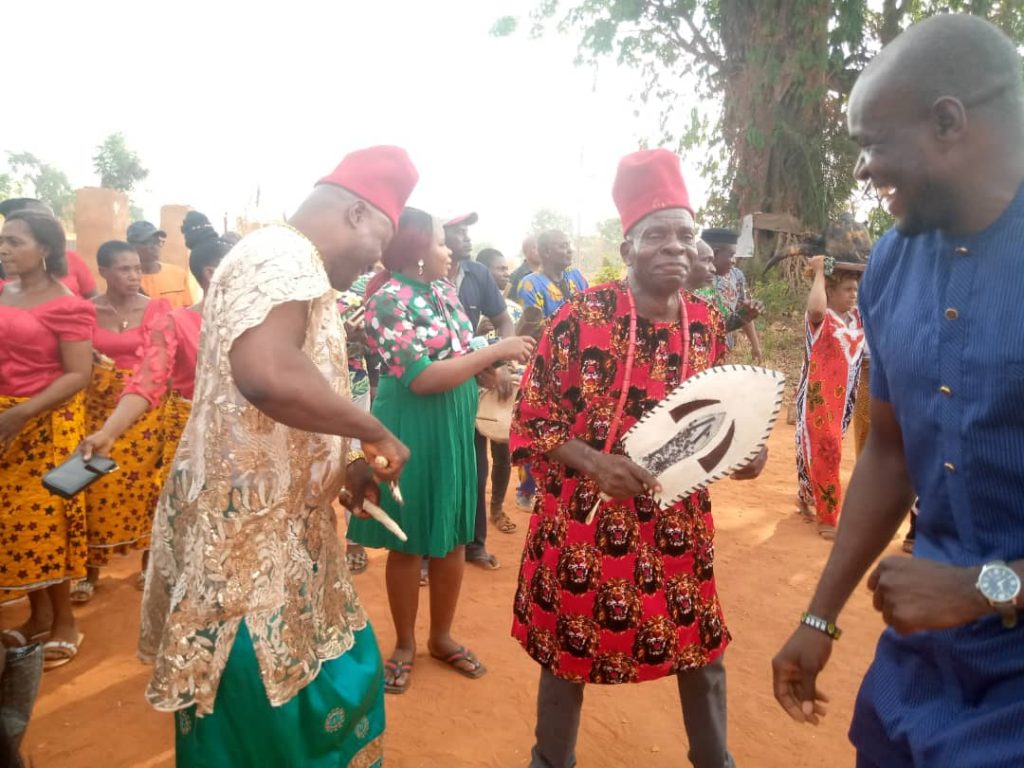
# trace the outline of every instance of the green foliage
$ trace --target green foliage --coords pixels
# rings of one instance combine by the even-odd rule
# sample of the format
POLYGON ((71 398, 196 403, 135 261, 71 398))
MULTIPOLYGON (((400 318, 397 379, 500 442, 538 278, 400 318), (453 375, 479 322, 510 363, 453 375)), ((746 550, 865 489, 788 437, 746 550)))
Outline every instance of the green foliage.
POLYGON ((15 196, 34 197, 46 203, 58 217, 66 222, 73 213, 74 191, 67 177, 63 172, 28 152, 8 152, 8 164, 10 171, 2 176, 8 180, 2 186, 7 187, 7 193, 0 195, 0 198, 15 196))
POLYGON ((12 176, 8 173, 2 173, 0 176, 0 200, 4 200, 15 196, 15 182, 12 176))
POLYGON ((621 261, 617 262, 613 261, 610 257, 605 257, 599 269, 589 278, 589 282, 593 285, 616 281, 625 276, 625 266, 621 261))
POLYGON ((530 233, 534 235, 538 235, 548 230, 559 230, 567 234, 571 235, 577 230, 571 217, 563 212, 546 208, 542 208, 535 212, 530 227, 530 233))
POLYGON ((93 159, 93 166, 100 179, 101 186, 129 193, 137 183, 145 179, 150 172, 142 166, 138 153, 127 147, 123 134, 119 132, 110 135, 99 145, 93 159))
POLYGON ((895 225, 895 219, 883 206, 877 206, 869 212, 867 219, 867 226, 873 240, 876 240, 895 225))
MULTIPOLYGON (((568 4, 553 0, 539 0, 531 16, 535 35, 554 23, 561 31, 572 29, 582 37, 577 62, 589 64, 607 56, 641 73, 644 84, 637 98, 659 112, 659 135, 648 137, 650 146, 670 146, 699 158, 698 169, 710 185, 709 201, 700 216, 706 224, 733 225, 741 212, 768 211, 791 213, 811 228, 822 228, 828 219, 847 208, 854 185, 852 171, 857 151, 845 134, 845 105, 856 76, 873 54, 914 21, 945 11, 969 12, 989 19, 1019 43, 1024 42, 1024 2, 1005 0, 781 0, 772 3, 749 0, 576 0, 568 4), (694 91, 680 91, 680 85, 696 81, 694 91)), ((491 30, 500 37, 514 33, 519 21, 505 16, 491 30)))

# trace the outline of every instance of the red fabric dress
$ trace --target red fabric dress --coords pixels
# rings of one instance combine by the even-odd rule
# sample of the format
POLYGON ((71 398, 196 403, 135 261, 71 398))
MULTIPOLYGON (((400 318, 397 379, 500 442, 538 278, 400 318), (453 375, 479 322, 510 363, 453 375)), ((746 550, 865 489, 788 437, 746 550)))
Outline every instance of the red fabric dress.
MULTIPOLYGON (((163 483, 163 475, 160 470, 164 451, 164 433, 162 408, 156 407, 144 415, 117 440, 110 455, 120 468, 90 486, 85 492, 88 521, 89 563, 94 566, 106 565, 112 553, 121 554, 148 546, 152 517, 163 483)), ((174 336, 169 303, 162 299, 151 299, 147 305, 140 325, 120 332, 96 326, 93 342, 96 351, 112 359, 113 364, 96 364, 87 395, 87 427, 90 433, 99 430, 115 408, 132 374, 145 361, 165 359, 166 339, 174 336)), ((161 405, 166 393, 169 367, 165 362, 160 366, 165 372, 162 382, 153 377, 146 392, 139 392, 154 406, 161 405)))
POLYGON ((149 394, 157 391, 165 392, 169 379, 171 390, 163 404, 164 445, 161 471, 158 480, 162 485, 173 462, 175 452, 191 410, 202 314, 189 308, 181 308, 171 311, 172 331, 148 342, 143 358, 124 388, 124 394, 135 394, 147 398, 154 408, 157 404, 149 394))
MULTIPOLYGON (((81 496, 67 501, 48 493, 41 484, 42 475, 71 456, 84 435, 83 398, 80 394, 30 420, 0 457, 0 592, 44 587, 84 575, 87 555, 85 509, 81 496)), ((40 393, 63 374, 60 342, 91 340, 96 317, 94 305, 76 296, 64 295, 28 309, 0 305, 0 413, 40 393)))
MULTIPOLYGON (((540 493, 527 535, 514 604, 512 633, 535 661, 566 680, 600 683, 639 682, 707 664, 723 652, 729 640, 713 576, 713 523, 709 495, 705 490, 662 511, 649 496, 604 503, 590 526, 582 522, 600 494, 596 482, 547 458, 546 453, 575 437, 602 451, 622 389, 629 336, 629 302, 624 282, 595 287, 572 298, 552 317, 523 380, 512 427, 511 444, 513 462, 533 464, 540 493)), ((687 297, 690 344, 688 367, 681 371, 683 336, 679 321, 654 323, 638 317, 635 361, 619 436, 685 379, 715 364, 725 352, 724 329, 719 313, 701 300, 687 297)), ((611 450, 622 452, 618 441, 611 450)))
POLYGON ((814 328, 806 319, 806 356, 797 398, 797 459, 800 500, 809 505, 813 502, 817 518, 823 524, 836 526, 842 504, 842 490, 840 476, 843 436, 852 415, 857 378, 864 349, 864 334, 858 311, 854 309, 845 319, 828 309, 821 324, 814 328))

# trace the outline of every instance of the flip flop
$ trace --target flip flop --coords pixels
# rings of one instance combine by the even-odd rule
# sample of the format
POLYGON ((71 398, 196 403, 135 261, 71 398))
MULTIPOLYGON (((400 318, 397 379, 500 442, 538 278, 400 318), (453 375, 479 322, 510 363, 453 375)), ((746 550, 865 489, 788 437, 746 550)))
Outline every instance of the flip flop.
POLYGON ((69 663, 77 654, 85 636, 78 631, 76 642, 62 641, 48 641, 43 644, 44 671, 55 669, 69 663))
POLYGON ((836 526, 820 523, 819 523, 817 527, 818 534, 824 539, 828 541, 831 541, 835 539, 837 530, 836 526))
POLYGON ((492 515, 491 520, 492 524, 498 528, 500 532, 507 534, 515 533, 517 526, 505 513, 501 512, 496 515, 492 515))
POLYGON ((86 579, 82 579, 74 584, 71 588, 70 593, 70 601, 74 604, 84 604, 89 602, 95 594, 95 585, 86 579))
POLYGON ((496 570, 500 568, 500 564, 495 556, 491 554, 488 554, 483 557, 470 559, 469 562, 477 566, 486 570, 496 570))
POLYGON ((432 656, 436 659, 448 665, 458 673, 471 679, 477 679, 487 673, 486 667, 479 660, 472 651, 471 651, 460 645, 455 651, 446 657, 432 656), (460 662, 464 662, 474 665, 472 670, 459 666, 460 662))
POLYGON ((402 694, 407 691, 411 682, 411 672, 413 668, 413 662, 405 662, 392 658, 384 662, 385 676, 385 693, 396 694, 402 694), (399 685, 394 682, 389 683, 387 676, 390 673, 392 681, 396 681, 405 675, 405 682, 399 685))

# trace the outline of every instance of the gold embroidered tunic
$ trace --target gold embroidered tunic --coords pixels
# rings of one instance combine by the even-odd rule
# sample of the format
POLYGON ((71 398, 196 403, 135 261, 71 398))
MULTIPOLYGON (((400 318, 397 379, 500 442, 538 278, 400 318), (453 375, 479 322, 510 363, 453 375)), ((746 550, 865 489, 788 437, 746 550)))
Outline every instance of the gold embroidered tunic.
POLYGON ((316 677, 322 662, 343 655, 354 643, 353 633, 365 627, 368 621, 348 578, 331 505, 343 482, 343 459, 348 446, 343 438, 291 429, 260 412, 241 395, 232 377, 228 352, 241 333, 262 323, 272 308, 290 301, 309 301, 308 325, 303 350, 340 396, 349 397, 344 333, 323 261, 311 242, 290 227, 272 225, 245 238, 224 258, 210 285, 204 309, 193 407, 155 516, 149 574, 142 610, 139 656, 155 665, 146 696, 158 710, 173 711, 196 705, 197 715, 212 713, 218 684, 241 621, 247 622, 269 702, 276 707, 288 701, 316 677))

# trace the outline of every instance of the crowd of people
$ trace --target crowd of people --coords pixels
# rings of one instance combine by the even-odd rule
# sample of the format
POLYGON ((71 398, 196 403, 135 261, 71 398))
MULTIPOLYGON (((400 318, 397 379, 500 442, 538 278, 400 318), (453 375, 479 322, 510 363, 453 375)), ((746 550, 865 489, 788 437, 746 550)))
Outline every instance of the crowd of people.
MULTIPOLYGON (((378 765, 383 761, 384 695, 406 693, 413 684, 420 587, 429 595, 428 653, 465 678, 479 679, 487 666, 453 631, 465 567, 501 568, 486 544, 489 531, 512 534, 518 526, 503 509, 513 466, 520 468, 514 504, 531 512, 513 602, 512 635, 540 668, 532 768, 572 768, 586 684, 636 683, 674 675, 692 764, 700 768, 734 766, 727 744, 724 653, 731 638, 715 583, 713 495, 705 489, 663 506, 654 499, 660 481, 624 454, 621 437, 684 380, 729 360, 742 333, 757 365, 764 357, 754 322, 763 311, 736 262, 736 231, 698 226, 677 155, 665 149, 635 151, 620 160, 611 193, 621 219, 624 278, 592 287, 574 264, 570 235, 554 229, 526 239, 518 268, 493 247, 471 255, 476 212, 445 219, 406 205, 419 174, 404 149, 382 145, 353 152, 315 186, 290 219, 237 238, 193 210, 183 221, 189 272, 160 260, 166 233, 140 220, 95 253, 103 293, 46 205, 24 197, 0 204, 0 596, 30 601, 28 620, 1 633, 8 654, 39 645, 46 670, 72 663, 84 641, 73 606, 102 598, 100 571, 116 556, 141 550, 141 656, 154 666, 146 697, 157 710, 175 713, 177 765, 378 765), (384 576, 396 645, 383 657, 351 577, 368 568, 367 548, 387 549, 384 576), (113 458, 118 468, 67 499, 43 488, 43 475, 75 456, 113 458), (476 425, 482 392, 512 412, 507 441, 476 425), (342 546, 335 514, 339 502, 348 517, 342 546), (402 529, 401 537, 380 523, 381 510, 402 529)), ((851 734, 861 766, 1009 766, 1024 763, 1020 607, 1024 527, 1015 492, 1024 489, 1019 336, 1001 334, 1024 310, 1024 286, 1012 261, 1024 236, 1024 108, 1018 52, 996 28, 970 16, 948 15, 917 24, 884 49, 861 76, 851 98, 848 124, 861 149, 856 175, 884 193, 898 224, 875 246, 868 267, 827 248, 807 260, 806 349, 797 396, 797 504, 834 548, 814 597, 773 664, 775 697, 796 721, 818 723, 827 700, 814 683, 841 634, 836 621, 850 593, 915 507, 914 557, 884 558, 867 581, 887 629, 861 691, 851 734), (853 420, 859 461, 844 498, 840 477, 843 435, 853 420)), ((768 461, 764 450, 733 478, 754 480, 768 461)))

